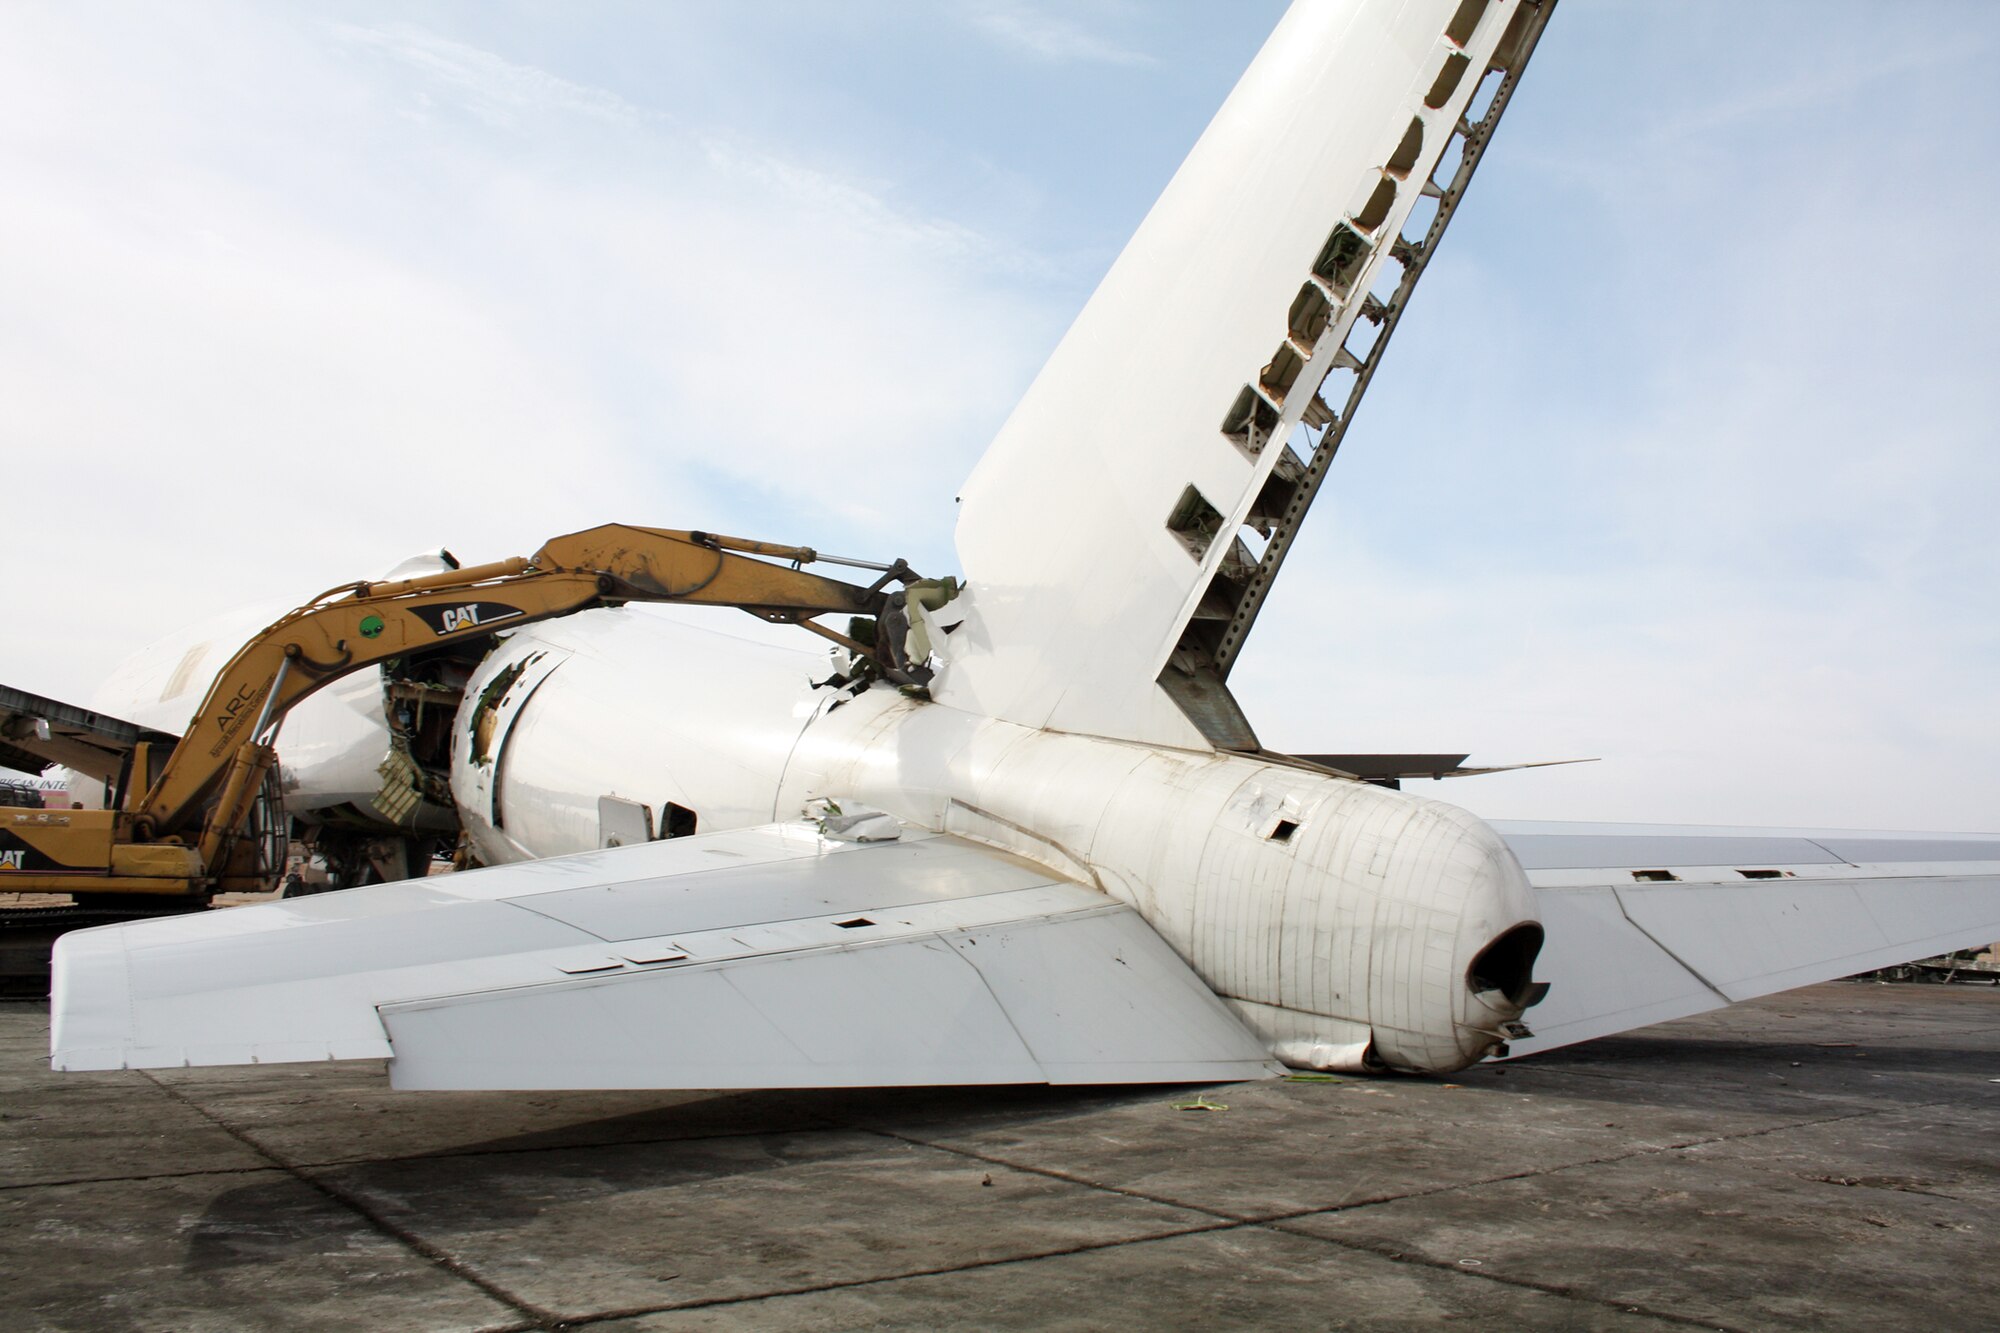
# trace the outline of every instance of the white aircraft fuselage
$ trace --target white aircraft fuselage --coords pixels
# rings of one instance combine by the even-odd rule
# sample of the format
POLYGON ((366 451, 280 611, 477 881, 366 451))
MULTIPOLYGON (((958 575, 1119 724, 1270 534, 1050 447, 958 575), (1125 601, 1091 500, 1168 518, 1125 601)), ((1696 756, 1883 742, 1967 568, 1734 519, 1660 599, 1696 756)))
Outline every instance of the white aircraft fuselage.
POLYGON ((905 695, 881 683, 858 692, 812 682, 832 674, 824 654, 773 647, 646 615, 612 611, 527 628, 508 639, 476 672, 454 731, 453 780, 462 823, 482 859, 494 864, 600 847, 599 794, 647 804, 660 821, 668 801, 696 812, 703 833, 796 818, 817 800, 876 808, 915 825, 975 839, 1096 887, 1135 908, 1286 1064, 1319 1068, 1449 1072, 1501 1048, 1524 1010, 1539 933, 1532 889, 1497 834, 1463 809, 1280 762, 1039 730, 905 695))

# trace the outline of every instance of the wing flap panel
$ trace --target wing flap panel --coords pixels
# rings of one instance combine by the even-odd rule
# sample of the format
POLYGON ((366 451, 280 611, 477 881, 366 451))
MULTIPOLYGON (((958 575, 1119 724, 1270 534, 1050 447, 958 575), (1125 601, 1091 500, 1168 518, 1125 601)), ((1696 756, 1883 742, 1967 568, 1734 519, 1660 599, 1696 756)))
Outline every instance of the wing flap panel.
POLYGON ((1248 1064, 1268 1061, 1268 1056, 1233 1015, 1135 911, 1123 908, 1055 922, 966 933, 951 942, 977 969, 1051 1083, 1165 1081, 1167 1069, 1178 1070, 1172 1081, 1205 1081, 1253 1077, 1248 1064))
POLYGON ((1261 1077, 1271 1068, 1262 1048, 1130 908, 1091 906, 1042 919, 867 945, 622 974, 582 981, 383 1007, 396 1055, 389 1068, 394 1086, 407 1089, 876 1086, 950 1084, 1209 1081, 1261 1077))
POLYGON ((972 967, 934 938, 837 952, 755 959, 703 969, 661 969, 564 986, 534 987, 385 1007, 383 1016, 397 1054, 389 1067, 393 1086, 401 1089, 878 1086, 908 1083, 1039 1082, 1039 1070, 972 967))

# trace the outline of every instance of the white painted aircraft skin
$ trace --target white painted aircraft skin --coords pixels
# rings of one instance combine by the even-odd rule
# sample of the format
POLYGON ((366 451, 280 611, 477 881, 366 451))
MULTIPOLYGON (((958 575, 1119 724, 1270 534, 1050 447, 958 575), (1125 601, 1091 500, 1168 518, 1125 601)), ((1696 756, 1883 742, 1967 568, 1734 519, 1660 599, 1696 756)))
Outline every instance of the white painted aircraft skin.
POLYGON ((480 860, 488 865, 599 847, 599 796, 617 796, 647 805, 661 824, 669 801, 696 812, 702 830, 744 828, 799 814, 779 807, 778 790, 788 756, 807 723, 827 702, 810 687, 834 671, 825 651, 755 642, 721 632, 732 617, 710 612, 711 631, 630 609, 591 612, 522 628, 501 643, 472 676, 453 733, 451 781, 463 825, 480 860), (486 705, 490 685, 504 677, 512 683, 486 705))
POLYGON ((76 776, 66 769, 57 768, 44 773, 28 773, 0 766, 0 785, 28 788, 43 793, 45 799, 63 798, 66 803, 70 796, 72 781, 76 776))
POLYGON ((1764 834, 1612 829, 1563 845, 1493 828, 1454 807, 1211 746, 1155 683, 1200 593, 1337 350, 1372 270, 1339 297, 1264 450, 1247 452, 1220 432, 1230 402, 1270 359, 1330 230, 1389 189, 1367 262, 1377 262, 1477 79, 1437 80, 1461 56, 1475 76, 1521 6, 1514 0, 1299 0, 966 485, 958 540, 969 591, 937 619, 935 701, 826 684, 826 656, 776 651, 625 610, 522 628, 479 668, 456 725, 453 786, 466 830, 494 868, 192 918, 72 933, 57 950, 51 1052, 59 1069, 389 1056, 392 1080, 407 1087, 727 1086, 1250 1078, 1270 1065, 1447 1072, 1498 1050, 1533 993, 1528 966, 1544 924, 1549 1025, 1544 1048, 1944 948, 2000 939, 2000 840, 1919 839, 1888 848, 1764 834), (697 811, 697 836, 603 849, 602 797, 697 811), (1214 506, 1221 535, 1197 556, 1166 525, 1190 484, 1214 506), (1388 164, 1415 118, 1424 152, 1405 172, 1388 164), (1794 860, 1742 864, 1781 845, 1794 860), (1448 85, 1436 111, 1411 102, 1448 85))

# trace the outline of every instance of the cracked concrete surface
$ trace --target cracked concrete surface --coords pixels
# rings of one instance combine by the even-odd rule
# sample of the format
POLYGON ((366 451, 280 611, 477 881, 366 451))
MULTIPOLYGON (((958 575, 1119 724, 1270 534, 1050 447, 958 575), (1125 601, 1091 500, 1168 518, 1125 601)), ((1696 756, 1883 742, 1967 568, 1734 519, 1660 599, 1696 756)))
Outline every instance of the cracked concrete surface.
POLYGON ((1837 983, 1453 1078, 1260 1083, 1204 1090, 1227 1111, 1176 1111, 1189 1090, 1023 1088, 745 1093, 395 1094, 374 1064, 53 1076, 46 1068, 46 1005, 0 1003, 0 1302, 10 1329, 727 1329, 1228 1327, 1427 1328, 1455 1319, 1550 1329, 1963 1327, 1985 1322, 2000 1296, 1991 1210, 2000 1182, 2000 989, 1837 983))

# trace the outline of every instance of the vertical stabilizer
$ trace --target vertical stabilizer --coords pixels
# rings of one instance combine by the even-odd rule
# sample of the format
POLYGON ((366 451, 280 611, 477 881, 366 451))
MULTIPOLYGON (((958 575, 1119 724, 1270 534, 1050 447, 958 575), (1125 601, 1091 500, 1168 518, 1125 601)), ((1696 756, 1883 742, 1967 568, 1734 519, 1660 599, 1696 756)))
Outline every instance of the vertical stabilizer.
POLYGON ((1029 725, 1192 748, 1256 748, 1256 740, 1223 683, 1228 663, 1312 490, 1337 438, 1336 425, 1438 230, 1464 174, 1452 161, 1474 159, 1490 123, 1464 119, 1477 93, 1484 103, 1505 66, 1516 70, 1552 0, 1296 0, 1125 249, 964 486, 956 541, 968 581, 965 624, 951 636, 935 695, 948 703, 1029 725), (1358 350, 1357 320, 1376 345, 1358 350))

